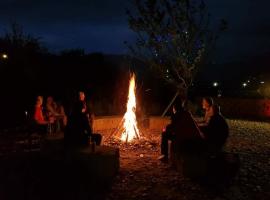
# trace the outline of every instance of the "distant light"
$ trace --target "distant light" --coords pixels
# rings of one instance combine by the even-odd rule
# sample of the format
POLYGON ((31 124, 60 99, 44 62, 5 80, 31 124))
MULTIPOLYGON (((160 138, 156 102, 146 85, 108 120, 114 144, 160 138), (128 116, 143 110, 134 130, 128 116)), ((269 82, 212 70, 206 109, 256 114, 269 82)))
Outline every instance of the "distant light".
POLYGON ((219 90, 218 91, 217 97, 221 97, 222 96, 222 92, 223 91, 219 90))
POLYGON ((247 80, 248 83, 250 83, 250 80, 247 80))
POLYGON ((2 58, 4 59, 8 59, 8 55, 4 53, 3 55, 2 53, 2 58))
POLYGON ((245 87, 247 86, 247 83, 243 83, 242 86, 245 87))
POLYGON ((217 87, 219 85, 218 82, 214 82, 213 85, 215 87, 217 87))
POLYGON ((27 118, 28 114, 28 111, 25 111, 25 115, 27 118))
POLYGON ((259 83, 263 84, 266 82, 262 81, 259 83))

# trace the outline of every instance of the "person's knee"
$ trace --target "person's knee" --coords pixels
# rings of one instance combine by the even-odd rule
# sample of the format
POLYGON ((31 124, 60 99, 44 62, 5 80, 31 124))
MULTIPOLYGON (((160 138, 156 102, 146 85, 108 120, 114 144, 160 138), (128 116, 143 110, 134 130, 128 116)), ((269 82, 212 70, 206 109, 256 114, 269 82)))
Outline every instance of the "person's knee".
POLYGON ((162 133, 162 137, 167 138, 169 136, 169 132, 167 131, 163 132, 162 133))

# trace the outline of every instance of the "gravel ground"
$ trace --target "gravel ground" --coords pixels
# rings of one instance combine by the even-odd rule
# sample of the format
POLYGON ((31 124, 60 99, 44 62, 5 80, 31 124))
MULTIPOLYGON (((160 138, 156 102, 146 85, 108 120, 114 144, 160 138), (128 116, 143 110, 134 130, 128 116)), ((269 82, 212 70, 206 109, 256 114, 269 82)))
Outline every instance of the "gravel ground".
MULTIPOLYGON (((228 184, 205 185, 198 181, 191 180, 184 177, 166 163, 162 163, 157 159, 160 154, 160 133, 151 131, 143 131, 145 138, 136 143, 130 144, 119 143, 112 139, 105 140, 105 145, 115 146, 120 148, 120 172, 108 188, 104 188, 100 191, 90 193, 88 188, 83 189, 78 198, 74 198, 70 197, 69 199, 76 199, 87 200, 91 199, 104 200, 116 200, 120 199, 125 200, 180 200, 185 199, 192 200, 205 199, 223 200, 221 199, 240 200, 270 200, 270 194, 270 123, 264 122, 256 122, 240 120, 229 120, 230 134, 226 147, 226 152, 231 152, 239 155, 240 163, 240 168, 237 174, 231 178, 228 184)), ((40 198, 40 194, 35 185, 42 185, 42 191, 46 191, 47 183, 41 184, 39 175, 49 173, 47 167, 41 171, 32 171, 32 169, 41 169, 34 166, 23 166, 26 168, 21 170, 20 160, 15 160, 11 166, 5 170, 17 172, 8 176, 8 180, 0 183, 0 200, 6 200, 5 195, 1 193, 5 188, 9 188, 8 194, 15 197, 10 199, 63 199, 64 191, 58 191, 59 197, 55 193, 46 195, 40 198), (19 177, 24 177, 21 182, 19 177), (28 184, 21 184, 25 182, 28 184)), ((63 183, 55 181, 48 180, 49 184, 55 183, 52 186, 57 192, 63 183)), ((6 173, 1 162, 0 176, 5 176, 6 173)), ((63 169, 53 169, 54 173, 58 173, 63 169)), ((67 175, 62 173, 63 177, 67 175)), ((72 190, 77 190, 73 187, 72 190)), ((56 174, 55 176, 61 176, 56 174)))
POLYGON ((105 198, 109 200, 120 199, 143 199, 167 200, 180 199, 214 199, 218 200, 227 199, 258 199, 263 200, 270 199, 270 161, 269 157, 270 153, 270 123, 264 122, 257 122, 238 120, 229 120, 230 130, 230 135, 226 147, 226 152, 233 152, 238 154, 240 158, 240 168, 236 176, 233 177, 230 183, 217 190, 199 183, 199 182, 185 178, 167 164, 160 162, 157 158, 160 152, 159 134, 155 133, 146 133, 148 139, 131 145, 125 144, 120 144, 111 140, 106 142, 109 145, 120 147, 120 160, 121 166, 119 174, 116 178, 109 193, 105 198))

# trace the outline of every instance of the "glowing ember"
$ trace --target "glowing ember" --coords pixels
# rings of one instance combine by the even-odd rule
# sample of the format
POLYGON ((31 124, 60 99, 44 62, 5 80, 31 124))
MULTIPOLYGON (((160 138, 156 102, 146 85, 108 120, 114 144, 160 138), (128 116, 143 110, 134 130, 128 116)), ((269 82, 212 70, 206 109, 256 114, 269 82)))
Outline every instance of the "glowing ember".
POLYGON ((140 134, 137 126, 136 113, 135 115, 136 109, 136 103, 135 88, 136 90, 135 76, 136 75, 132 74, 129 85, 129 90, 127 106, 127 110, 125 114, 123 119, 124 121, 123 126, 124 124, 124 130, 121 136, 121 140, 124 141, 129 142, 133 140, 134 139, 138 139, 140 138, 140 134))

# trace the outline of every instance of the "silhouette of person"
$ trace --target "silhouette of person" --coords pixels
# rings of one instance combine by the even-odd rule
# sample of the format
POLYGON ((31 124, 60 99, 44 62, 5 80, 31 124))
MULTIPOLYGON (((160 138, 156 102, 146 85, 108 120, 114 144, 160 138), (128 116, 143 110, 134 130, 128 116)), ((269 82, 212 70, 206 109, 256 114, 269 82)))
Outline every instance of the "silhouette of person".
POLYGON ((224 146, 229 135, 229 127, 225 119, 222 115, 220 111, 220 107, 218 105, 214 105, 212 106, 213 114, 211 117, 207 126, 200 127, 205 136, 205 137, 207 144, 208 150, 210 154, 217 154, 221 152, 223 147, 224 146))
POLYGON ((167 161, 168 159, 168 141, 170 140, 175 142, 177 147, 175 150, 178 151, 186 151, 190 150, 190 145, 194 147, 195 148, 197 148, 198 144, 197 140, 201 140, 204 137, 197 125, 190 112, 186 111, 183 106, 183 102, 179 99, 178 98, 173 106, 173 110, 174 110, 173 114, 171 117, 171 122, 166 128, 164 132, 162 132, 161 141, 161 153, 162 155, 158 158, 162 161, 167 161))
POLYGON ((79 145, 88 144, 90 139, 96 143, 98 145, 102 144, 101 143, 102 137, 100 134, 94 134, 90 125, 89 117, 90 113, 89 109, 87 107, 85 96, 84 92, 80 91, 78 94, 79 96, 72 109, 70 116, 69 116, 65 132, 65 139, 68 144, 75 144, 79 145))
POLYGON ((48 96, 46 102, 46 109, 47 115, 53 117, 55 120, 54 128, 56 132, 61 130, 61 127, 64 127, 66 124, 66 117, 64 109, 65 108, 61 105, 56 103, 53 98, 52 96, 48 96))

